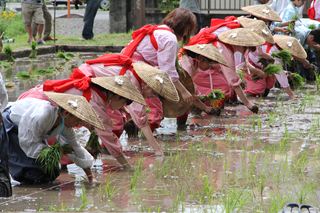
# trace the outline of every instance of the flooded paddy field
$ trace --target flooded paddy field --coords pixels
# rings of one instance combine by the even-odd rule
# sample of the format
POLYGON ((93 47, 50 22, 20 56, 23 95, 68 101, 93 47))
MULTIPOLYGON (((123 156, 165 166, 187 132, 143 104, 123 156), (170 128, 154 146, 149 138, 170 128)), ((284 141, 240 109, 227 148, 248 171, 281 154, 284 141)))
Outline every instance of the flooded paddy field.
MULTIPOLYGON (((310 204, 317 208, 320 204, 320 99, 316 85, 307 85, 297 92, 298 98, 294 100, 288 100, 284 93, 276 89, 272 90, 267 99, 255 99, 260 108, 260 113, 255 115, 248 111, 244 105, 226 106, 220 117, 204 115, 199 116, 191 115, 188 120, 188 126, 186 131, 177 131, 175 119, 165 119, 155 134, 165 151, 165 157, 154 157, 141 135, 138 139, 128 139, 124 133, 121 139, 129 161, 134 166, 134 171, 122 171, 116 161, 111 157, 106 155, 100 156, 92 168, 97 180, 95 184, 88 185, 81 170, 73 165, 68 165, 68 171, 63 171, 56 181, 50 185, 14 186, 12 198, 0 198, 0 211, 24 211, 31 212, 35 211, 140 212, 279 212, 289 202, 310 204)), ((22 85, 20 78, 17 85, 22 85)))

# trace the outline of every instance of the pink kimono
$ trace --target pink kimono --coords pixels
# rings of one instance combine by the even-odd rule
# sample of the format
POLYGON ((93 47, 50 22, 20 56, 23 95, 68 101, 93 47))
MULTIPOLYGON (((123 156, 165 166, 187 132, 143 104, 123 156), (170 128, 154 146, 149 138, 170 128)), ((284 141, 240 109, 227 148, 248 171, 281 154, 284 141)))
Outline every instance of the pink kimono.
MULTIPOLYGON (((159 28, 154 30, 152 36, 146 35, 141 41, 136 48, 132 56, 133 61, 142 61, 147 63, 153 66, 157 67, 168 74, 173 82, 179 81, 179 76, 175 67, 177 52, 178 54, 178 44, 177 39, 175 35, 168 26, 164 25, 160 25, 159 28)), ((146 101, 150 110, 148 117, 149 123, 152 130, 159 127, 163 117, 162 103, 158 97, 155 96, 150 98, 146 98, 146 101)), ((141 116, 146 117, 146 113, 145 108, 138 106, 130 112, 137 113, 141 116)), ((122 54, 126 52, 126 48, 122 50, 122 54)))
MULTIPOLYGON (((244 91, 245 93, 253 95, 261 95, 266 91, 264 90, 273 88, 274 85, 276 80, 274 76, 275 75, 265 77, 265 78, 260 79, 256 80, 253 80, 251 75, 249 71, 248 70, 245 74, 246 88, 244 91)), ((259 60, 259 56, 257 55, 257 51, 253 52, 247 52, 249 53, 245 54, 245 57, 247 57, 250 64, 257 68, 262 69, 262 67, 258 61, 259 60)))
POLYGON ((233 92, 233 91, 226 79, 223 73, 222 74, 221 66, 219 65, 213 68, 211 68, 207 70, 202 70, 199 68, 195 69, 193 64, 195 63, 194 59, 186 55, 184 55, 179 61, 183 69, 187 71, 192 78, 195 87, 196 93, 196 95, 201 96, 205 96, 209 94, 213 89, 219 89, 224 93, 226 98, 228 99, 232 96, 233 92))

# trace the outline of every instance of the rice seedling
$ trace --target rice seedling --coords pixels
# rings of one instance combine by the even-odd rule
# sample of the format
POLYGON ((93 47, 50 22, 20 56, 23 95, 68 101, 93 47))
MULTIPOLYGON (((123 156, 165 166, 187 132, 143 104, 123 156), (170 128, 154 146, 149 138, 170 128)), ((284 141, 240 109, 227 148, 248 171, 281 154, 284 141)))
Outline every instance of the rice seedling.
POLYGON ((137 186, 138 181, 142 174, 143 166, 143 159, 139 159, 139 162, 138 160, 136 167, 135 165, 135 169, 133 175, 130 180, 130 190, 134 192, 137 186))
POLYGON ((0 61, 0 69, 7 69, 11 67, 12 65, 13 64, 7 61, 0 61))
POLYGON ((60 161, 61 157, 61 150, 62 148, 60 144, 59 143, 55 143, 54 145, 46 147, 47 148, 42 149, 38 156, 37 161, 45 172, 48 175, 52 178, 56 176, 57 170, 59 170, 60 161))
POLYGON ((32 78, 31 74, 27 71, 21 71, 16 74, 17 78, 24 80, 27 80, 32 78))
POLYGON ((29 58, 33 59, 37 57, 37 52, 36 47, 37 49, 37 44, 34 40, 31 45, 31 54, 30 52, 29 58))
POLYGON ((82 189, 80 197, 81 203, 81 204, 78 210, 78 211, 82 211, 86 209, 88 205, 88 199, 87 195, 86 190, 83 186, 82 189))
POLYGON ((71 60, 74 56, 74 54, 70 53, 66 53, 62 51, 58 51, 56 54, 56 55, 58 58, 65 59, 67 61, 71 60))
POLYGON ((12 62, 16 61, 15 60, 14 56, 13 58, 13 53, 12 48, 8 45, 6 45, 3 50, 4 54, 6 55, 7 61, 12 62))
POLYGON ((112 184, 110 176, 107 176, 104 184, 103 185, 99 187, 99 191, 101 195, 102 199, 107 199, 109 200, 113 198, 117 191, 116 187, 112 184))
POLYGON ((224 211, 227 213, 240 212, 250 199, 250 195, 246 189, 230 188, 226 190, 226 192, 222 198, 222 202, 224 207, 224 211))
POLYGON ((285 205, 285 204, 289 202, 290 200, 287 196, 283 195, 282 195, 279 193, 275 193, 271 196, 270 203, 268 206, 268 211, 266 212, 279 212, 285 205))
POLYGON ((297 198, 299 203, 307 203, 309 198, 311 198, 317 196, 316 192, 317 186, 317 184, 313 183, 305 183, 298 192, 298 196, 297 198))
POLYGON ((207 203, 211 203, 213 198, 214 192, 215 191, 207 175, 203 175, 205 176, 202 176, 202 187, 199 193, 198 197, 201 204, 207 203))
POLYGON ((291 137, 290 133, 289 133, 286 124, 285 126, 285 130, 283 135, 279 142, 279 152, 284 152, 288 150, 289 146, 289 144, 291 137))
POLYGON ((320 88, 320 74, 317 74, 316 77, 316 83, 317 89, 319 92, 320 88))
POLYGON ((91 131, 91 133, 87 143, 85 147, 96 160, 98 156, 102 151, 100 150, 102 149, 99 142, 99 138, 97 134, 96 135, 95 131, 91 131))
POLYGON ((262 70, 268 75, 270 75, 277 74, 283 70, 283 67, 281 65, 277 64, 268 64, 267 67, 266 67, 262 70))
POLYGON ((56 69, 53 67, 49 67, 45 69, 37 69, 32 72, 32 76, 33 75, 37 76, 50 75, 56 72, 56 69))
POLYGON ((315 24, 312 24, 307 27, 311 30, 315 30, 317 28, 315 24))
MULTIPOLYGON (((302 87, 305 83, 305 80, 300 74, 296 73, 290 73, 289 75, 289 79, 292 83, 293 89, 298 89, 302 87)), ((319 82, 320 84, 320 80, 319 78, 319 82)))
POLYGON ((301 152, 293 161, 292 166, 292 171, 300 175, 302 175, 304 174, 307 167, 309 161, 308 156, 306 151, 301 152))
POLYGON ((281 59, 282 62, 284 67, 287 67, 291 65, 292 63, 292 57, 291 53, 287 50, 283 50, 276 52, 272 53, 272 57, 281 59))

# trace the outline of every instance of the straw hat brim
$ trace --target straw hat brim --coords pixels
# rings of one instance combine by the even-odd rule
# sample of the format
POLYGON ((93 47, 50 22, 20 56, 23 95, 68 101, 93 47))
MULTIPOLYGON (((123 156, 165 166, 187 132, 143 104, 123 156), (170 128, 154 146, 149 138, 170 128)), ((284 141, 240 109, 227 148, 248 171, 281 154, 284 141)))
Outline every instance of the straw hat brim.
POLYGON ((45 95, 53 102, 76 117, 89 124, 93 126, 102 130, 105 130, 104 126, 102 122, 97 115, 95 111, 92 107, 83 96, 69 94, 50 92, 44 92, 45 95))
POLYGON ((295 38, 290 36, 282 35, 274 35, 274 39, 276 44, 282 49, 287 50, 294 56, 298 58, 305 59, 307 58, 307 54, 305 50, 298 40, 295 38))
POLYGON ((238 29, 234 29, 226 31, 222 33, 218 36, 219 40, 225 43, 232 45, 249 47, 253 46, 255 47, 261 45, 265 43, 265 39, 257 34, 258 33, 253 32, 249 29, 245 28, 236 28, 238 29))
POLYGON ((241 8, 242 10, 259 18, 266 20, 278 22, 282 22, 282 20, 278 13, 275 11, 269 6, 265 4, 260 4, 262 5, 256 5, 246 6, 241 8))
POLYGON ((273 37, 272 33, 264 22, 260 20, 257 20, 244 17, 239 17, 238 19, 240 24, 245 28, 249 29, 256 33, 260 36, 264 38, 267 42, 273 44, 275 43, 273 37))
POLYGON ((135 62, 137 63, 133 63, 133 67, 138 76, 152 89, 157 93, 164 98, 174 102, 178 102, 179 100, 179 96, 174 84, 173 83, 171 79, 166 72, 160 70, 150 65, 143 62, 135 62))
POLYGON ((224 56, 220 53, 218 49, 211 44, 195 44, 197 45, 188 46, 184 46, 183 48, 190 51, 203 56, 217 62, 226 66, 228 66, 227 62, 225 61, 224 56))
POLYGON ((93 78, 92 77, 91 82, 100 86, 116 94, 125 98, 141 104, 146 106, 146 103, 141 93, 132 83, 127 76, 114 76, 112 77, 99 77, 93 78))
MULTIPOLYGON (((185 103, 182 98, 180 92, 179 94, 180 100, 178 103, 167 100, 166 99, 162 100, 162 104, 164 117, 171 118, 175 118, 182 115, 191 110, 192 105, 185 103)), ((195 91, 192 79, 190 75, 185 71, 181 68, 182 69, 178 69, 179 76, 179 80, 190 93, 194 95, 195 91)))

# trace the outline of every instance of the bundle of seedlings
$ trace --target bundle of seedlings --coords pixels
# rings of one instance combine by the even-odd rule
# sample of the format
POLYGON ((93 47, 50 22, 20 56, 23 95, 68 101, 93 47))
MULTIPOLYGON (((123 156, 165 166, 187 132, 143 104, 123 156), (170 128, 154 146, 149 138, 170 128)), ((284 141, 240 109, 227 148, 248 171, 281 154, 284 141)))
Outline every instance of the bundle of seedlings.
POLYGON ((210 106, 215 109, 220 109, 224 108, 224 104, 225 96, 223 92, 219 89, 214 89, 206 96, 201 96, 200 99, 202 101, 206 104, 210 106))
POLYGON ((285 66, 290 66, 292 63, 292 54, 287 50, 283 50, 276 52, 272 53, 272 57, 281 59, 283 63, 284 66, 287 67, 285 66))
POLYGON ((29 58, 36 58, 37 54, 37 49, 36 51, 37 44, 34 40, 31 45, 31 52, 29 56, 29 58))
POLYGON ((58 142, 54 144, 54 145, 46 147, 47 148, 42 149, 37 159, 37 161, 40 165, 44 172, 50 176, 51 177, 55 177, 57 172, 58 169, 59 171, 60 162, 62 155, 62 146, 58 142))
POLYGON ((6 46, 5 46, 3 51, 6 56, 8 61, 10 62, 14 62, 15 60, 13 56, 13 52, 10 46, 8 45, 6 46))
POLYGON ((89 138, 85 147, 92 156, 96 159, 97 159, 97 156, 102 152, 101 148, 102 149, 99 142, 99 138, 97 134, 96 135, 95 131, 91 131, 90 137, 89 138))
POLYGON ((270 75, 277 74, 283 70, 282 66, 277 64, 269 64, 262 70, 268 75, 270 75))
POLYGON ((299 17, 298 15, 294 15, 291 20, 290 23, 289 23, 287 28, 290 33, 291 31, 291 35, 294 36, 295 34, 295 24, 298 19, 299 21, 299 17))
POLYGON ((74 56, 74 54, 70 53, 66 53, 62 51, 58 51, 56 54, 56 55, 58 58, 65 59, 67 61, 71 60, 74 56))
POLYGON ((305 84, 305 80, 300 74, 296 73, 289 73, 288 79, 291 86, 292 87, 294 88, 292 89, 297 89, 301 87, 305 84))

